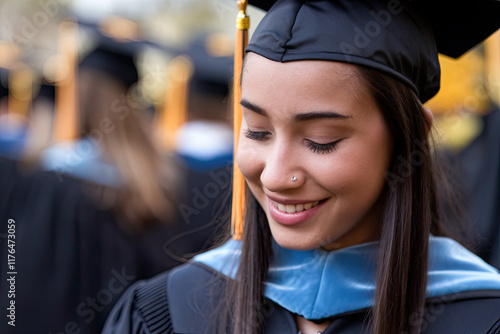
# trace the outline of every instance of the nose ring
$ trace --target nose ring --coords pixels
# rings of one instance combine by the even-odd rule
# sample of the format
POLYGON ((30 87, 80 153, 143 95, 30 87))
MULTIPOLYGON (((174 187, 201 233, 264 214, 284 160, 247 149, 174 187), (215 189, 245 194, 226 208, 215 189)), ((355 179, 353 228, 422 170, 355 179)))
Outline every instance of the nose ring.
POLYGON ((294 175, 293 177, 292 175, 291 180, 293 182, 297 181, 297 179, 294 175))

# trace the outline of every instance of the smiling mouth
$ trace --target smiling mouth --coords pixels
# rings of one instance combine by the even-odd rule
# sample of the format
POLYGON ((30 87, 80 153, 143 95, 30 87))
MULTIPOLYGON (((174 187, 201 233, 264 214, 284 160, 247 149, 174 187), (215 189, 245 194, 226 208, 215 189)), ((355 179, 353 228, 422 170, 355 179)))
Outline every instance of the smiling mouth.
POLYGON ((276 206, 279 211, 290 214, 305 211, 311 209, 318 205, 321 201, 317 201, 308 203, 294 205, 292 204, 283 204, 273 201, 274 205, 276 206))

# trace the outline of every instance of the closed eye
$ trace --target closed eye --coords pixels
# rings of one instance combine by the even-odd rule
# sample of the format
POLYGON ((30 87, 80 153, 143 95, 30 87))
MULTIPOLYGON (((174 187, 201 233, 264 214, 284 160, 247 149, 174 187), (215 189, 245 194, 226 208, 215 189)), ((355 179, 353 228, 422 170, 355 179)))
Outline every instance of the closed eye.
POLYGON ((325 154, 330 153, 336 149, 336 145, 342 140, 339 140, 332 142, 324 144, 320 144, 312 141, 310 140, 306 140, 306 146, 310 149, 315 153, 320 154, 325 154))
POLYGON ((269 132, 257 132, 249 130, 246 130, 245 132, 245 136, 248 138, 252 140, 261 141, 265 140, 265 138, 272 134, 269 132))

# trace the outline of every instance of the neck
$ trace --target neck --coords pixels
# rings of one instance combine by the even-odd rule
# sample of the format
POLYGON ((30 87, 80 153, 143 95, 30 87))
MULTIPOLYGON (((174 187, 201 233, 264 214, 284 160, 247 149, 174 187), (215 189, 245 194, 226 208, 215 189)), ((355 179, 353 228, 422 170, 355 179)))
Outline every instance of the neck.
POLYGON ((322 333, 328 326, 331 322, 332 321, 326 321, 320 324, 316 324, 316 323, 308 320, 301 316, 297 315, 296 314, 295 319, 298 331, 302 334, 313 334, 322 333))

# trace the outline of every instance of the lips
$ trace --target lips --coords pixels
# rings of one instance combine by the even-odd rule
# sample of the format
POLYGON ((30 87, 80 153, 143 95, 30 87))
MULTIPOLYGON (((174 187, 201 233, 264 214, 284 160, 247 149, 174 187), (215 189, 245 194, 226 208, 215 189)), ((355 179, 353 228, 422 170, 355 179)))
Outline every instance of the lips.
POLYGON ((269 199, 269 211, 272 218, 277 222, 283 225, 297 225, 302 223, 308 220, 315 215, 322 206, 326 201, 326 200, 295 204, 286 204, 280 203, 270 198, 269 199))

